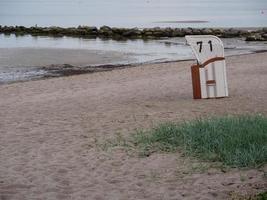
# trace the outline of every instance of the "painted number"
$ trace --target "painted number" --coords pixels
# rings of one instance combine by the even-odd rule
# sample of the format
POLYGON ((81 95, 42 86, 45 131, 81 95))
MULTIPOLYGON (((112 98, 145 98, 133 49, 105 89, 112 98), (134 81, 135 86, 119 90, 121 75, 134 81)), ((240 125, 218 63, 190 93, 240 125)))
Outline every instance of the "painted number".
MULTIPOLYGON (((195 44, 199 45, 199 53, 203 52, 202 51, 202 46, 203 42, 201 41, 199 41, 195 44)), ((210 41, 212 40, 208 41, 208 43, 210 47, 210 51, 212 52, 213 50, 212 41, 210 41)))
POLYGON ((211 40, 208 42, 210 46, 210 50, 212 53, 213 50, 212 41, 211 40))
POLYGON ((199 53, 203 52, 202 51, 202 46, 203 42, 201 41, 197 42, 197 45, 199 45, 199 53))

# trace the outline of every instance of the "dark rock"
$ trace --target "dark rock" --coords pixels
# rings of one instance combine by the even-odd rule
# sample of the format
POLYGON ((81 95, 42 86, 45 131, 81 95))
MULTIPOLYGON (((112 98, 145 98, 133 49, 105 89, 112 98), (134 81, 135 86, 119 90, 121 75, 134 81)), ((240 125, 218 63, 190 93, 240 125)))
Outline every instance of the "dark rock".
POLYGON ((97 27, 93 26, 82 26, 77 28, 82 29, 84 29, 88 31, 96 31, 97 32, 98 31, 97 27))
POLYGON ((93 27, 87 26, 78 26, 78 34, 83 35, 96 35, 98 34, 98 30, 97 27, 91 26, 93 27))
POLYGON ((267 28, 253 29, 250 30, 246 29, 238 29, 234 28, 226 29, 219 29, 205 28, 201 29, 197 28, 159 28, 161 27, 147 28, 141 30, 137 28, 112 28, 108 26, 103 26, 99 29, 94 26, 78 26, 76 29, 75 27, 65 28, 55 26, 49 27, 40 27, 34 26, 30 27, 18 26, 0 26, 0 33, 8 34, 13 33, 17 35, 29 34, 38 36, 39 35, 51 35, 57 37, 61 37, 65 35, 69 36, 86 37, 93 37, 112 38, 120 40, 127 39, 134 39, 138 38, 149 39, 155 39, 165 37, 183 37, 186 35, 216 35, 216 36, 229 38, 234 37, 245 37, 247 41, 266 41, 267 35, 267 28))
POLYGON ((48 31, 49 29, 49 33, 54 34, 61 34, 59 33, 63 32, 64 29, 60 27, 54 26, 50 27, 49 27, 48 31))
POLYGON ((172 37, 184 37, 185 35, 185 34, 181 29, 177 28, 175 28, 172 33, 172 37))
POLYGON ((73 36, 78 35, 78 33, 77 29, 73 27, 68 27, 70 28, 66 28, 64 31, 64 34, 69 36, 73 36))
POLYGON ((64 32, 64 28, 52 26, 53 27, 43 27, 45 28, 37 27, 31 27, 26 30, 27 33, 33 34, 48 35, 59 35, 63 33, 64 32))
POLYGON ((158 28, 154 28, 153 31, 153 36, 158 37, 165 37, 166 35, 164 31, 162 29, 158 28))
POLYGON ((77 29, 77 34, 82 36, 86 36, 89 35, 90 32, 85 29, 77 29))
MULTIPOLYGON (((51 33, 51 29, 47 27, 43 28, 42 29, 42 33, 46 34, 50 34, 51 33)), ((33 27, 31 27, 30 30, 31 33, 35 33, 35 28, 33 27)))
POLYGON ((150 38, 162 37, 163 35, 163 33, 160 27, 157 27, 153 28, 147 28, 143 29, 142 33, 143 37, 150 38))
POLYGON ((252 33, 248 30, 240 30, 239 32, 239 36, 244 37, 246 37, 250 35, 252 33))
POLYGON ((22 32, 16 32, 15 35, 16 37, 20 36, 24 36, 25 34, 25 33, 21 31, 22 32))
POLYGON ((22 26, 15 26, 16 31, 17 31, 21 32, 22 30, 22 32, 26 30, 26 27, 22 26))
POLYGON ((117 40, 125 40, 128 38, 121 36, 123 35, 117 34, 116 33, 112 35, 112 39, 117 40))
POLYGON ((161 28, 159 27, 155 27, 151 29, 153 33, 154 32, 158 32, 161 31, 161 28))
POLYGON ((112 32, 115 34, 121 35, 125 32, 129 30, 125 28, 118 28, 114 27, 113 29, 112 27, 112 32))
POLYGON ((151 35, 147 36, 143 36, 142 38, 145 40, 156 39, 156 37, 154 36, 149 36, 151 35))
POLYGON ((164 34, 163 33, 164 37, 172 37, 173 33, 173 29, 169 27, 167 28, 163 28, 162 31, 164 34))
POLYGON ((205 28, 201 30, 201 34, 206 35, 212 35, 213 34, 213 30, 209 28, 205 28))
POLYGON ((247 36, 245 40, 248 41, 257 41, 256 37, 254 36, 256 35, 249 35, 251 36, 247 36))
POLYGON ((40 33, 44 33, 47 29, 47 34, 50 30, 48 28, 36 27, 31 27, 26 29, 25 28, 25 32, 30 33, 37 33, 35 34, 40 33))
POLYGON ((224 34, 225 30, 223 29, 212 29, 214 35, 218 36, 222 36, 224 34))
POLYGON ((185 35, 192 35, 193 33, 193 32, 192 28, 182 28, 181 30, 184 34, 185 35))
POLYGON ((134 29, 129 29, 124 31, 123 33, 122 31, 122 36, 125 37, 133 37, 140 36, 141 35, 141 31, 137 28, 132 28, 134 29))
POLYGON ((112 31, 112 28, 108 26, 102 26, 101 28, 100 26, 100 31, 112 31))
POLYGON ((256 34, 253 34, 249 36, 247 36, 245 40, 248 41, 266 41, 266 39, 262 37, 259 33, 254 33, 256 34))
POLYGON ((15 27, 11 26, 6 26, 2 27, 3 32, 6 33, 10 33, 15 32, 15 27))
POLYGON ((107 26, 102 26, 101 28, 100 26, 99 34, 102 36, 107 37, 111 37, 113 33, 111 28, 107 26))
POLYGON ((193 30, 192 28, 192 34, 195 35, 201 35, 202 34, 200 29, 198 29, 194 28, 193 30))
POLYGON ((143 28, 142 35, 144 35, 146 37, 154 35, 153 34, 153 33, 152 29, 149 29, 145 28, 144 30, 143 28))
POLYGON ((237 37, 240 35, 240 31, 236 29, 230 28, 231 29, 226 29, 222 35, 222 37, 228 38, 237 37))

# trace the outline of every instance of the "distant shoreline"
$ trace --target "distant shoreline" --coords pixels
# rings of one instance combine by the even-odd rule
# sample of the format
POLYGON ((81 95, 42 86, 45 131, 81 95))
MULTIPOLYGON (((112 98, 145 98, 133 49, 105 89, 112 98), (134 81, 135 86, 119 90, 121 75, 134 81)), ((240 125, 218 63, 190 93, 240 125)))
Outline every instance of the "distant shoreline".
POLYGON ((219 37, 226 38, 230 38, 239 37, 243 38, 247 41, 267 41, 267 27, 259 28, 189 28, 162 28, 158 27, 152 28, 120 28, 105 26, 98 28, 94 26, 84 26, 72 27, 66 28, 53 26, 51 27, 41 27, 35 26, 31 27, 19 26, 0 26, 0 33, 7 34, 11 34, 22 35, 29 34, 35 36, 51 36, 56 37, 69 36, 87 38, 111 38, 116 40, 135 39, 155 39, 175 37, 183 37, 186 35, 215 35, 219 37))
MULTIPOLYGON (((55 64, 44 66, 40 66, 34 69, 29 69, 30 71, 24 73, 31 73, 31 76, 27 76, 21 77, 20 79, 6 80, 2 80, 1 82, 1 72, 0 75, 0 85, 7 84, 11 84, 21 82, 25 82, 29 81, 49 79, 50 78, 63 77, 75 75, 87 74, 101 72, 123 69, 141 66, 148 65, 158 64, 179 63, 183 62, 192 61, 195 59, 193 58, 187 58, 189 59, 173 60, 165 61, 151 62, 120 64, 105 64, 91 65, 81 66, 73 64, 55 64)), ((253 54, 259 54, 266 53, 267 51, 267 50, 256 50, 254 51, 249 53, 230 55, 226 56, 229 58, 232 57, 245 56, 253 54)), ((90 57, 96 60, 101 58, 100 57, 94 56, 91 53, 90 57)))

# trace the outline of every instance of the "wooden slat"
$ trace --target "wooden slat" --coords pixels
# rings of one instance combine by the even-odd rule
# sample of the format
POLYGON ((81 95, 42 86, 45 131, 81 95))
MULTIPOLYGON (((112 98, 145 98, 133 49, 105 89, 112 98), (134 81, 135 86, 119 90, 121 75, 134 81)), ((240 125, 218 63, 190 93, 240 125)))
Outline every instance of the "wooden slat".
POLYGON ((216 81, 214 80, 208 80, 207 79, 206 84, 216 84, 216 81))
POLYGON ((193 98, 196 99, 201 99, 201 91, 200 80, 199 65, 192 65, 191 68, 192 81, 193 91, 193 98))

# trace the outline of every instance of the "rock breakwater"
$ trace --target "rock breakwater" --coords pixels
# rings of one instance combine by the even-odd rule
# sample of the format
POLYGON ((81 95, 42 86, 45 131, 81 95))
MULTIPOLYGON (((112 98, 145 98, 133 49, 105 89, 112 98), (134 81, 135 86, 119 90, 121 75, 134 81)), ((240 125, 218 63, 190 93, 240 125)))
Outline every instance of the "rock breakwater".
POLYGON ((41 27, 35 26, 31 27, 19 26, 0 26, 0 33, 9 34, 23 35, 27 34, 39 36, 43 35, 57 37, 68 36, 90 38, 111 38, 116 40, 133 39, 155 39, 169 37, 183 37, 186 35, 207 35, 209 34, 218 36, 224 38, 228 38, 241 37, 248 41, 267 41, 267 28, 159 28, 161 27, 138 29, 140 28, 119 28, 115 27, 103 26, 99 28, 92 26, 82 26, 65 28, 52 26, 53 27, 41 27))

